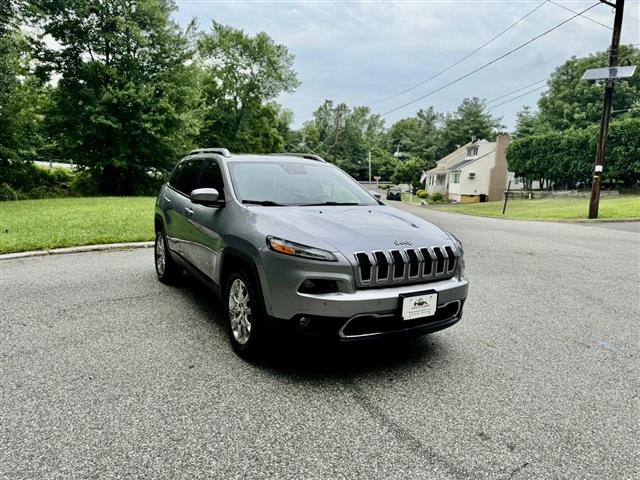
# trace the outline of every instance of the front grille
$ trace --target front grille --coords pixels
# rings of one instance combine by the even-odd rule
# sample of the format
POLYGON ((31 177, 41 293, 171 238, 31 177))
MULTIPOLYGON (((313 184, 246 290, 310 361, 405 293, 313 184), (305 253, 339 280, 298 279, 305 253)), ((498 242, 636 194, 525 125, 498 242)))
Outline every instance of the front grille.
POLYGON ((425 282, 450 278, 454 275, 458 258, 457 252, 451 246, 436 246, 432 247, 410 248, 402 250, 397 249, 386 251, 358 252, 354 254, 357 286, 363 288, 399 284, 425 282))

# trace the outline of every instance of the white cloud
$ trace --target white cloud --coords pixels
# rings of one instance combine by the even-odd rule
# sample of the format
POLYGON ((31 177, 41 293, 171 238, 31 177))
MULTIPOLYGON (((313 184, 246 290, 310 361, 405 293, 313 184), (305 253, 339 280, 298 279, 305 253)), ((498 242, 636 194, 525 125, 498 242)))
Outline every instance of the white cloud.
MULTIPOLYGON (((406 1, 376 2, 302 1, 296 2, 233 2, 176 0, 179 7, 176 17, 183 24, 196 16, 204 29, 212 19, 252 32, 265 31, 278 42, 286 44, 296 56, 296 69, 303 84, 295 94, 282 96, 279 101, 293 111, 298 125, 327 97, 352 104, 361 104, 385 97, 417 83, 449 65, 492 37, 539 4, 538 0, 510 1, 406 1)), ((582 56, 592 52, 605 50, 610 42, 611 31, 582 18, 577 18, 511 56, 421 102, 388 116, 388 123, 413 114, 417 109, 430 105, 444 111, 452 111, 465 96, 495 97, 546 76, 572 55, 582 56)), ((547 2, 523 22, 465 62, 428 84, 391 102, 380 105, 378 111, 383 111, 425 93, 458 77, 570 17, 571 13, 547 2)), ((627 0, 622 39, 624 43, 640 43, 640 1, 627 0)), ((533 95, 501 107, 496 113, 503 115, 506 125, 513 126, 516 111, 524 104, 534 105, 538 96, 533 95)), ((604 4, 589 10, 588 16, 609 25, 613 24, 613 13, 604 4)), ((560 1, 570 9, 582 10, 593 4, 588 1, 560 1)))

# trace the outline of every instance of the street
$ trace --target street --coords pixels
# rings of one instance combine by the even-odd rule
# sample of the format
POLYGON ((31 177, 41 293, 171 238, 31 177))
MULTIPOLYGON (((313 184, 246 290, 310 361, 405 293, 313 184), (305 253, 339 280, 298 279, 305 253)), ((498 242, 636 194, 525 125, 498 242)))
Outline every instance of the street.
POLYGON ((164 286, 155 279, 152 249, 59 255, 0 261, 1 388, 0 479, 65 478, 461 478, 640 478, 640 234, 633 224, 592 225, 513 221, 450 214, 389 202, 433 221, 457 235, 464 245, 471 286, 463 320, 451 328, 408 344, 377 344, 373 346, 279 348, 256 366, 243 361, 231 351, 217 300, 193 281, 179 287, 164 286))

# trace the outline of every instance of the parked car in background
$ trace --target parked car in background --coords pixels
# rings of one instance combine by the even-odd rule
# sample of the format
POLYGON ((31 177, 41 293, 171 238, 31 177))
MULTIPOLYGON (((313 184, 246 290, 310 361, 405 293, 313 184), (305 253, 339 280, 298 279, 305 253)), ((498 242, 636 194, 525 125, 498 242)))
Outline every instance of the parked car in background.
POLYGON ((387 190, 386 199, 389 200, 393 200, 400 201, 402 193, 400 189, 396 187, 392 187, 387 190))
POLYGON ((186 269, 213 289, 221 298, 233 349, 242 357, 252 357, 275 335, 292 337, 306 335, 348 342, 398 335, 413 337, 449 327, 460 320, 468 290, 462 246, 454 236, 425 220, 383 204, 340 169, 316 156, 299 154, 255 155, 232 155, 225 149, 198 149, 180 161, 158 195, 155 211, 155 268, 160 282, 171 283, 186 269))

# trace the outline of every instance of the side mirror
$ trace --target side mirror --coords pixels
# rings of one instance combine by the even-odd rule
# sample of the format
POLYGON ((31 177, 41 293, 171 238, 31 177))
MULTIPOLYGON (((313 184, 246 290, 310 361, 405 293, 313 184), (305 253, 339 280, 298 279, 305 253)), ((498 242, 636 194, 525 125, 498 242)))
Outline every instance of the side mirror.
POLYGON ((206 206, 211 206, 217 204, 219 199, 219 193, 216 189, 212 188, 200 188, 192 191, 190 195, 190 199, 193 204, 198 204, 206 206))
POLYGON ((375 198, 379 200, 381 198, 381 194, 376 191, 373 190, 369 190, 370 195, 371 195, 375 198))

